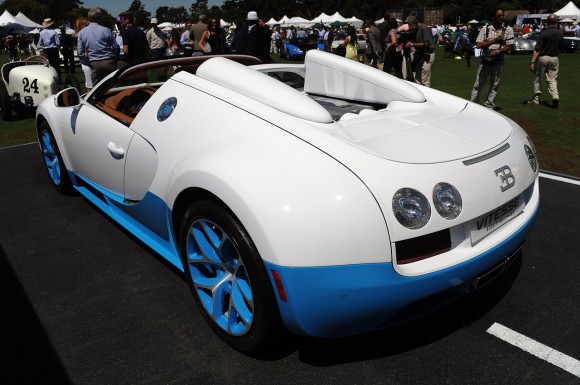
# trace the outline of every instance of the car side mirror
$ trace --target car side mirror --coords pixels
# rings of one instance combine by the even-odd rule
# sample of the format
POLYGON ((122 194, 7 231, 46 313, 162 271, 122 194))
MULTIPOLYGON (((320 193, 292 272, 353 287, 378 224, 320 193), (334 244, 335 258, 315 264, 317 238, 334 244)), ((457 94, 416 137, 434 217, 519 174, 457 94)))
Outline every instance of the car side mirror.
POLYGON ((76 106, 80 104, 80 96, 77 89, 72 87, 64 90, 58 93, 57 92, 55 103, 57 107, 69 107, 76 106))

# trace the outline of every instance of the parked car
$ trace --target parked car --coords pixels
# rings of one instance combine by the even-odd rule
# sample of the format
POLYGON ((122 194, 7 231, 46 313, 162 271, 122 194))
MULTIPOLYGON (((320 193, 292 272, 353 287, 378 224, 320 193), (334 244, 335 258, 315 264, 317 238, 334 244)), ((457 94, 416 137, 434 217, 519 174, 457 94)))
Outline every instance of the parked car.
MULTIPOLYGON (((0 93, 0 118, 5 121, 12 120, 12 111, 14 110, 21 115, 26 115, 34 112, 35 108, 46 98, 58 92, 59 88, 59 83, 58 75, 55 69, 49 65, 48 61, 45 57, 39 56, 32 56, 23 61, 16 61, 4 64, 1 70, 0 93)), ((69 86, 76 87, 80 92, 80 86, 76 77, 70 75, 65 78, 65 84, 69 86)))
POLYGON ((312 49, 319 49, 324 50, 324 46, 323 42, 319 42, 314 39, 306 37, 294 37, 282 43, 282 49, 281 47, 280 57, 289 60, 304 60, 306 52, 312 49))
MULTIPOLYGON (((575 52, 580 46, 580 39, 576 38, 577 37, 564 36, 564 40, 561 49, 562 52, 566 52, 571 53, 575 52)), ((532 40, 537 42, 538 37, 540 32, 532 32, 528 37, 528 39, 532 40)))
MULTIPOLYGON (((359 54, 363 54, 366 52, 367 46, 367 42, 365 34, 361 33, 357 33, 357 37, 358 51, 359 54)), ((331 45, 331 52, 334 52, 337 47, 342 44, 345 38, 346 38, 346 34, 344 33, 337 33, 331 45)))
MULTIPOLYGON (((346 33, 342 32, 338 32, 334 34, 334 38, 331 44, 331 52, 334 53, 337 47, 342 44, 342 43, 347 35, 346 33)), ((363 37, 364 39, 364 34, 363 37)))
POLYGON ((260 64, 256 58, 235 55, 180 58, 142 64, 115 71, 82 97, 74 87, 48 97, 38 108, 36 118, 40 152, 51 182, 60 193, 78 192, 182 272, 204 318, 219 337, 240 351, 257 351, 277 345, 286 331, 323 338, 350 336, 383 328, 421 315, 488 284, 521 255, 521 249, 539 207, 538 166, 532 141, 514 121, 469 101, 396 78, 360 63, 314 49, 307 51, 304 64, 260 64), (168 81, 131 83, 161 69, 168 69, 168 81))
POLYGON ((367 41, 365 35, 361 33, 357 33, 358 53, 363 54, 366 52, 367 46, 367 41))
POLYGON ((514 38, 514 43, 512 46, 510 53, 515 54, 527 54, 532 53, 535 47, 536 43, 536 39, 524 38, 521 34, 517 34, 514 38))

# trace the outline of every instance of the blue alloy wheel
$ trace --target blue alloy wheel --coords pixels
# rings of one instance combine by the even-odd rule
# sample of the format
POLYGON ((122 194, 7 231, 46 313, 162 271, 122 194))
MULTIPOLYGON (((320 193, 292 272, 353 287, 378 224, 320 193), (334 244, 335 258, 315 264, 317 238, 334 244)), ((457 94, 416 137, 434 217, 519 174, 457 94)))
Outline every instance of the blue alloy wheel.
POLYGON ((225 331, 233 335, 242 335, 248 332, 254 318, 254 306, 252 288, 247 272, 239 253, 226 233, 214 223, 208 220, 200 219, 193 223, 189 232, 187 242, 187 261, 195 290, 201 301, 205 310, 216 324, 225 331))
POLYGON ((179 247, 185 275, 195 301, 204 318, 212 329, 221 339, 234 348, 247 353, 259 354, 271 350, 273 341, 279 341, 285 334, 278 307, 275 293, 265 266, 251 238, 240 222, 230 210, 216 200, 193 201, 186 209, 187 201, 194 196, 187 193, 176 201, 173 213, 183 212, 179 228, 179 247))
POLYGON ((59 192, 67 195, 73 193, 72 185, 53 135, 47 122, 44 121, 40 124, 38 134, 44 163, 52 184, 59 192))
POLYGON ((47 170, 52 181, 55 185, 59 185, 61 181, 61 171, 60 166, 57 155, 55 151, 54 144, 52 140, 51 134, 45 129, 43 129, 41 135, 41 145, 44 159, 47 170))

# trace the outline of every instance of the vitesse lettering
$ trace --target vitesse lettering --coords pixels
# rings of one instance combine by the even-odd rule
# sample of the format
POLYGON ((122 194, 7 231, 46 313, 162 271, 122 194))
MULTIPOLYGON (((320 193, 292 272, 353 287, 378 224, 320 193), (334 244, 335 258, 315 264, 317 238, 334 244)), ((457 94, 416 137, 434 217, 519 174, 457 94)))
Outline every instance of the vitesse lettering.
POLYGON ((519 203, 520 195, 509 202, 495 210, 491 212, 484 217, 480 218, 477 222, 477 230, 481 230, 483 228, 487 228, 487 230, 490 230, 502 223, 505 220, 513 215, 516 208, 519 207, 519 203))

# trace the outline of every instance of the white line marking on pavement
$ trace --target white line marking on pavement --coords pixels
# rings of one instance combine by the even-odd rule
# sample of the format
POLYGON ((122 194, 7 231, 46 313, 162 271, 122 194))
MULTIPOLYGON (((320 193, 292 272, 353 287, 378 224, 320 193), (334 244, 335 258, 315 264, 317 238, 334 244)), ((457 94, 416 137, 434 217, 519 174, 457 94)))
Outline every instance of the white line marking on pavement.
POLYGON ((580 185, 580 181, 571 178, 567 178, 564 176, 553 175, 545 173, 540 172, 540 177, 541 177, 567 183, 576 185, 580 185))
POLYGON ((498 323, 494 323, 487 331, 488 333, 497 337, 533 355, 567 371, 575 376, 580 377, 580 361, 557 351, 532 339, 514 331, 498 323))

